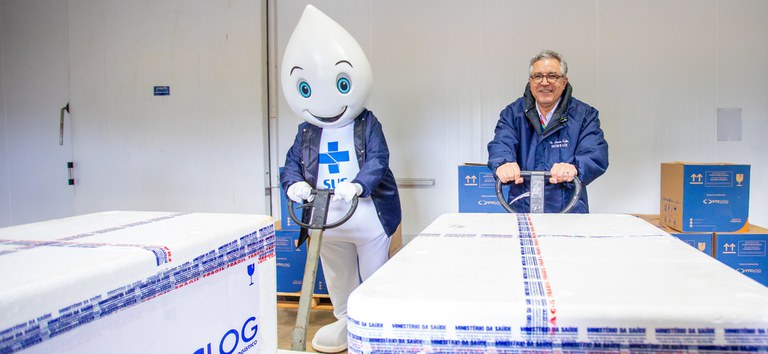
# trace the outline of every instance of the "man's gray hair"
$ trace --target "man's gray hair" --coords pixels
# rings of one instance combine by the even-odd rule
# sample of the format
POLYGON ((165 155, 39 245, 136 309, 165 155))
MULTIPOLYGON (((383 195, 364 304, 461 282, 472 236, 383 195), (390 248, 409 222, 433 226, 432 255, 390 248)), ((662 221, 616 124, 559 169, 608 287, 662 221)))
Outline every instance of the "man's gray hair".
POLYGON ((554 59, 560 61, 561 72, 560 74, 565 77, 567 77, 568 70, 568 66, 566 62, 558 52, 551 50, 543 50, 531 58, 529 68, 529 75, 531 75, 533 71, 533 64, 541 60, 548 59, 554 59))

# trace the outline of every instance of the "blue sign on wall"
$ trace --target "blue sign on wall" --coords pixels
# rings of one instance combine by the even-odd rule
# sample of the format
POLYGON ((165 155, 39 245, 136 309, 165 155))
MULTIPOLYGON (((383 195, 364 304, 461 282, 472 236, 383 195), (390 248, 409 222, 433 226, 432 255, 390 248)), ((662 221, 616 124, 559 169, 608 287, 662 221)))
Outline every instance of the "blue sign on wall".
POLYGON ((170 94, 170 86, 154 86, 154 96, 169 96, 170 94))

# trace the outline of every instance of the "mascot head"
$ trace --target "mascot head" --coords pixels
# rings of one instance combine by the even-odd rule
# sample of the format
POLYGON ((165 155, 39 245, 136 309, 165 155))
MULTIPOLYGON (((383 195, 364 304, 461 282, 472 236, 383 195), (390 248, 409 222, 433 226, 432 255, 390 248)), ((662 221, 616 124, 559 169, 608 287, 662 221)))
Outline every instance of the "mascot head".
POLYGON ((370 65, 361 47, 351 35, 332 19, 311 5, 307 5, 287 44, 282 63, 281 74, 282 91, 291 109, 306 121, 321 128, 337 128, 352 122, 362 111, 371 91, 372 75, 370 65))

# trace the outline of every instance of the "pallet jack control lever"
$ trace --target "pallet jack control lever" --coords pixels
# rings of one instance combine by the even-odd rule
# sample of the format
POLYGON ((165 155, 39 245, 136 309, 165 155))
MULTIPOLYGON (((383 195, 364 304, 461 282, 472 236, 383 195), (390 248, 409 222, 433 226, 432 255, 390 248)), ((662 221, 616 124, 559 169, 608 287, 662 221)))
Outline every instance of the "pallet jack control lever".
MULTIPOLYGON (((521 171, 521 176, 529 179, 530 187, 530 191, 517 196, 510 202, 508 202, 502 191, 502 187, 503 183, 498 178, 496 184, 496 194, 500 203, 505 210, 511 213, 517 212, 509 205, 519 199, 528 196, 530 199, 530 213, 544 213, 544 188, 546 181, 551 175, 549 171, 521 171)), ((568 213, 577 203, 581 194, 582 186, 580 179, 575 176, 572 182, 574 186, 574 191, 569 202, 566 206, 560 213, 568 213)))

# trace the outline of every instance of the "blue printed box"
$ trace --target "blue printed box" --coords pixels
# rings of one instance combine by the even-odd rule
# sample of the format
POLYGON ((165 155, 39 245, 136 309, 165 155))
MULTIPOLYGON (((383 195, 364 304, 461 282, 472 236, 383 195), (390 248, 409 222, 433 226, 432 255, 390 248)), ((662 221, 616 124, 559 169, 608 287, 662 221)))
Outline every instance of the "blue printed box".
MULTIPOLYGON (((459 213, 505 213, 506 211, 501 205, 496 194, 496 181, 491 170, 486 165, 476 164, 459 165, 458 172, 459 213)), ((509 187, 504 186, 502 195, 506 196, 509 187)))
POLYGON ((715 237, 716 241, 716 258, 723 263, 764 285, 768 287, 768 229, 767 229, 750 224, 748 233, 716 233, 715 237))
POLYGON ((693 233, 691 232, 680 232, 660 224, 660 219, 659 215, 653 214, 632 214, 657 227, 663 231, 673 236, 704 253, 710 256, 714 257, 713 249, 714 241, 714 233, 710 232, 693 233))
POLYGON ((713 256, 713 245, 714 233, 682 233, 671 231, 667 231, 671 235, 704 253, 710 256, 713 256))
MULTIPOLYGON (((289 201, 282 186, 280 188, 280 197, 281 219, 281 230, 300 230, 300 226, 298 225, 290 218, 288 208, 289 201)), ((302 214, 302 210, 299 203, 294 203, 294 212, 296 217, 301 221, 302 214)), ((282 166, 279 170, 282 171, 282 166)))
MULTIPOLYGON (((276 230, 275 235, 276 275, 277 279, 277 287, 276 291, 279 293, 295 293, 301 291, 307 254, 306 242, 298 250, 296 247, 299 235, 299 231, 276 230)), ((328 294, 321 263, 319 262, 314 292, 316 294, 328 294)))
POLYGON ((682 232, 743 232, 747 230, 748 224, 750 166, 733 164, 703 164, 675 162, 661 164, 661 187, 660 210, 661 224, 682 232))

